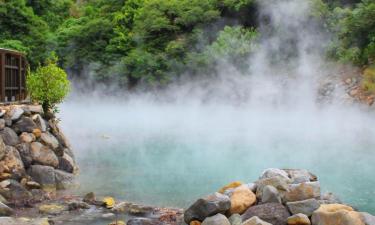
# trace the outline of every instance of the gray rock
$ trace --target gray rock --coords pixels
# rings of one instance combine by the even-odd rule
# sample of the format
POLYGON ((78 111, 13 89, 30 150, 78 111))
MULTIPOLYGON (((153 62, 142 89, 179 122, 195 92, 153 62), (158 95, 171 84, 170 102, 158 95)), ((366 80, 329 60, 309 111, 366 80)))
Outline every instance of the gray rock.
POLYGON ((70 161, 69 162, 66 158, 60 157, 59 158, 59 165, 57 169, 70 173, 73 173, 74 171, 74 165, 72 165, 70 161))
POLYGON ((0 119, 0 130, 4 129, 5 128, 6 124, 4 119, 0 119))
POLYGON ((1 118, 5 115, 6 111, 7 110, 1 109, 0 110, 0 118, 1 118))
POLYGON ((10 180, 5 180, 1 182, 0 183, 0 194, 8 201, 13 203, 17 205, 23 203, 29 199, 33 198, 32 197, 31 193, 23 187, 20 183, 15 180, 9 179, 10 180))
POLYGON ((234 214, 232 215, 228 218, 228 219, 231 225, 241 225, 242 223, 242 219, 240 215, 238 214, 234 214))
POLYGON ((290 179, 288 173, 283 170, 275 168, 269 168, 264 171, 263 172, 259 179, 263 179, 267 178, 278 177, 284 178, 284 179, 289 181, 290 179))
POLYGON ((273 225, 260 219, 259 217, 255 216, 243 222, 242 225, 273 225))
POLYGON ((199 199, 186 210, 184 214, 184 219, 187 224, 194 220, 202 221, 207 217, 215 215, 219 213, 224 213, 228 210, 229 210, 231 205, 230 198, 227 196, 219 193, 215 193, 213 194, 199 199))
POLYGON ((282 203, 280 195, 278 191, 275 187, 268 185, 263 188, 262 199, 262 203, 282 203))
POLYGON ((340 197, 338 197, 332 193, 328 192, 329 193, 324 193, 320 198, 319 202, 321 202, 321 204, 336 204, 336 203, 340 204, 343 202, 338 198, 340 197))
POLYGON ((242 221, 245 221, 255 216, 259 217, 260 219, 265 221, 274 225, 286 225, 287 218, 291 215, 290 214, 286 208, 281 204, 277 203, 264 203, 266 204, 257 205, 249 208, 242 216, 242 221))
POLYGON ((319 198, 320 196, 320 184, 317 180, 316 182, 306 182, 298 184, 290 184, 288 189, 289 189, 284 195, 284 199, 282 199, 286 202, 289 202, 300 201, 312 198, 319 198))
POLYGON ((41 135, 41 139, 42 143, 46 145, 52 149, 54 150, 55 149, 59 147, 59 143, 57 139, 51 134, 48 132, 46 133, 42 133, 41 135))
POLYGON ((70 148, 71 146, 68 140, 63 133, 58 125, 56 121, 52 120, 50 120, 49 119, 48 124, 51 130, 51 132, 58 140, 64 148, 70 148))
POLYGON ((30 144, 28 143, 20 143, 22 144, 18 144, 16 147, 20 155, 20 156, 25 168, 28 168, 32 163, 32 159, 33 161, 30 151, 30 144))
POLYGON ((59 161, 57 157, 53 151, 46 146, 45 146, 38 142, 35 142, 31 143, 30 153, 33 160, 34 161, 42 165, 51 166, 55 168, 57 168, 59 164, 59 161))
POLYGON ((33 165, 28 169, 27 173, 31 176, 33 180, 37 182, 41 185, 43 189, 48 190, 55 190, 56 188, 56 184, 55 171, 53 167, 40 165, 33 165))
POLYGON ((69 173, 59 170, 55 170, 55 177, 56 185, 57 189, 64 190, 71 188, 75 186, 76 186, 75 180, 75 176, 73 174, 69 173))
POLYGON ((19 138, 15 132, 11 128, 5 127, 0 133, 2 137, 5 144, 7 145, 14 146, 18 144, 19 142, 19 138))
POLYGON ((216 214, 216 215, 209 217, 206 218, 202 223, 202 225, 231 225, 229 221, 224 215, 220 214, 216 214))
POLYGON ((33 120, 42 132, 46 132, 48 127, 48 125, 46 121, 44 120, 40 114, 35 114, 32 118, 33 120))
POLYGON ((375 225, 375 216, 374 216, 370 214, 365 212, 361 212, 363 219, 363 223, 364 221, 365 225, 375 225))
POLYGON ((0 160, 4 158, 6 151, 6 147, 2 137, 0 135, 0 160))
POLYGON ((304 169, 286 169, 283 171, 286 171, 291 179, 292 179, 292 183, 296 184, 300 183, 313 181, 317 181, 317 176, 316 176, 308 171, 304 169))
POLYGON ((133 218, 131 219, 125 224, 130 225, 161 225, 164 224, 159 221, 155 219, 147 218, 133 218))
POLYGON ((12 126, 12 120, 8 117, 4 117, 5 123, 5 125, 9 127, 12 126))
POLYGON ((27 117, 23 117, 13 125, 13 128, 16 133, 19 134, 23 132, 25 132, 32 133, 35 128, 36 130, 37 126, 33 121, 31 118, 27 117))
POLYGON ((48 218, 41 218, 28 220, 24 220, 23 218, 2 217, 0 217, 0 225, 50 225, 48 218))
POLYGON ((291 180, 286 180, 286 179, 279 176, 275 176, 275 177, 261 179, 261 180, 256 181, 257 186, 256 195, 258 199, 262 199, 263 189, 265 187, 268 185, 275 187, 279 192, 281 194, 289 190, 289 186, 288 182, 291 180))
POLYGON ((21 107, 16 107, 12 109, 11 109, 9 113, 9 116, 12 121, 16 121, 17 120, 23 115, 24 111, 21 107))
POLYGON ((43 114, 43 109, 41 105, 27 105, 27 110, 34 114, 43 114))
POLYGON ((4 203, 0 202, 0 216, 9 216, 13 214, 14 213, 13 210, 14 209, 12 209, 6 205, 4 203))
POLYGON ((308 199, 306 200, 299 201, 293 202, 287 202, 286 204, 289 210, 292 214, 297 214, 301 213, 306 215, 310 217, 314 211, 318 209, 320 206, 320 204, 318 200, 314 199, 308 199))
POLYGON ((80 201, 73 201, 68 203, 68 207, 69 211, 83 209, 90 209, 90 205, 84 202, 80 201))

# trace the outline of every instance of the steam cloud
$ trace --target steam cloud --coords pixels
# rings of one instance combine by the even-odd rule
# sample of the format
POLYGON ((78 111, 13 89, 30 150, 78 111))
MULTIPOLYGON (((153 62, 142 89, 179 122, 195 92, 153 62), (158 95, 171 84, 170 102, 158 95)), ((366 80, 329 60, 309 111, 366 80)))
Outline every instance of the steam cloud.
POLYGON ((101 194, 110 194, 131 200, 160 205, 185 206, 192 200, 218 189, 222 185, 234 180, 252 181, 264 169, 269 167, 306 168, 320 175, 322 186, 341 195, 343 199, 370 212, 375 212, 375 204, 368 199, 373 195, 372 186, 375 182, 373 171, 375 138, 374 116, 367 110, 360 109, 358 105, 344 104, 345 92, 338 84, 328 101, 319 100, 319 87, 328 80, 337 84, 337 66, 324 58, 324 50, 330 38, 311 17, 310 0, 258 0, 261 11, 259 15, 261 38, 257 51, 248 59, 251 65, 247 75, 241 75, 227 61, 219 65, 217 77, 201 77, 197 80, 182 80, 159 92, 127 93, 118 92, 117 96, 102 95, 102 90, 94 90, 89 95, 80 93, 77 89, 61 107, 62 126, 73 145, 82 171, 81 176, 83 191, 95 191, 101 194))

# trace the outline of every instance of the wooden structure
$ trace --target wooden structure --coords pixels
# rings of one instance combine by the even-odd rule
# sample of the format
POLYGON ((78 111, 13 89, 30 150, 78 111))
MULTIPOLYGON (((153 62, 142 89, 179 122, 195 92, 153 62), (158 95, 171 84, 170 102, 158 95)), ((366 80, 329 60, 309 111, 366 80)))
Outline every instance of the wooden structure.
POLYGON ((26 87, 26 72, 27 62, 25 57, 22 53, 8 49, 4 49, 0 48, 0 102, 6 103, 8 102, 23 101, 27 98, 26 87))

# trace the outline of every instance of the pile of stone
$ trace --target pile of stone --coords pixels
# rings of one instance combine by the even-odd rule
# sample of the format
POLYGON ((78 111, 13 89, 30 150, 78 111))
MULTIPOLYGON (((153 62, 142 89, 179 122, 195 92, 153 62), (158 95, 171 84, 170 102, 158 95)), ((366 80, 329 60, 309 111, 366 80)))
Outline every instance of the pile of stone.
POLYGON ((272 168, 264 171, 258 180, 253 183, 243 184, 240 182, 234 182, 224 187, 214 194, 199 199, 188 208, 184 213, 184 219, 187 224, 192 225, 290 225, 375 225, 375 217, 367 213, 357 212, 351 207, 340 202, 340 200, 330 193, 321 195, 320 184, 316 176, 306 170, 286 169, 276 169, 272 168))
POLYGON ((71 148, 69 143, 60 129, 56 118, 51 118, 47 120, 44 116, 42 107, 38 105, 11 105, 7 106, 0 106, 0 205, 1 203, 0 215, 9 215, 13 211, 4 204, 19 206, 26 205, 43 197, 45 193, 69 187, 74 184, 74 176, 77 172, 77 168, 71 148))

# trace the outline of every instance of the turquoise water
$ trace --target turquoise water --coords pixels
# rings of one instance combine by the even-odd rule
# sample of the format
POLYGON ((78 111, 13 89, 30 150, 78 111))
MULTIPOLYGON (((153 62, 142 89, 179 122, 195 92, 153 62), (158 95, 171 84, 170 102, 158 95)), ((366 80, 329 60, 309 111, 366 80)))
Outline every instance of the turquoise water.
POLYGON ((185 207, 200 196, 214 192, 227 183, 237 180, 248 182, 256 180, 263 170, 270 167, 283 168, 305 168, 318 175, 324 191, 334 192, 343 200, 364 211, 375 213, 375 203, 373 199, 375 192, 374 136, 373 115, 349 110, 344 111, 330 110, 324 111, 286 110, 274 111, 224 106, 220 107, 171 105, 167 106, 126 103, 122 105, 103 105, 99 108, 94 104, 87 104, 80 108, 79 103, 68 102, 61 109, 65 113, 61 115, 63 128, 72 142, 81 171, 80 177, 81 187, 78 191, 82 193, 93 191, 100 195, 109 195, 120 199, 160 206, 185 207))

